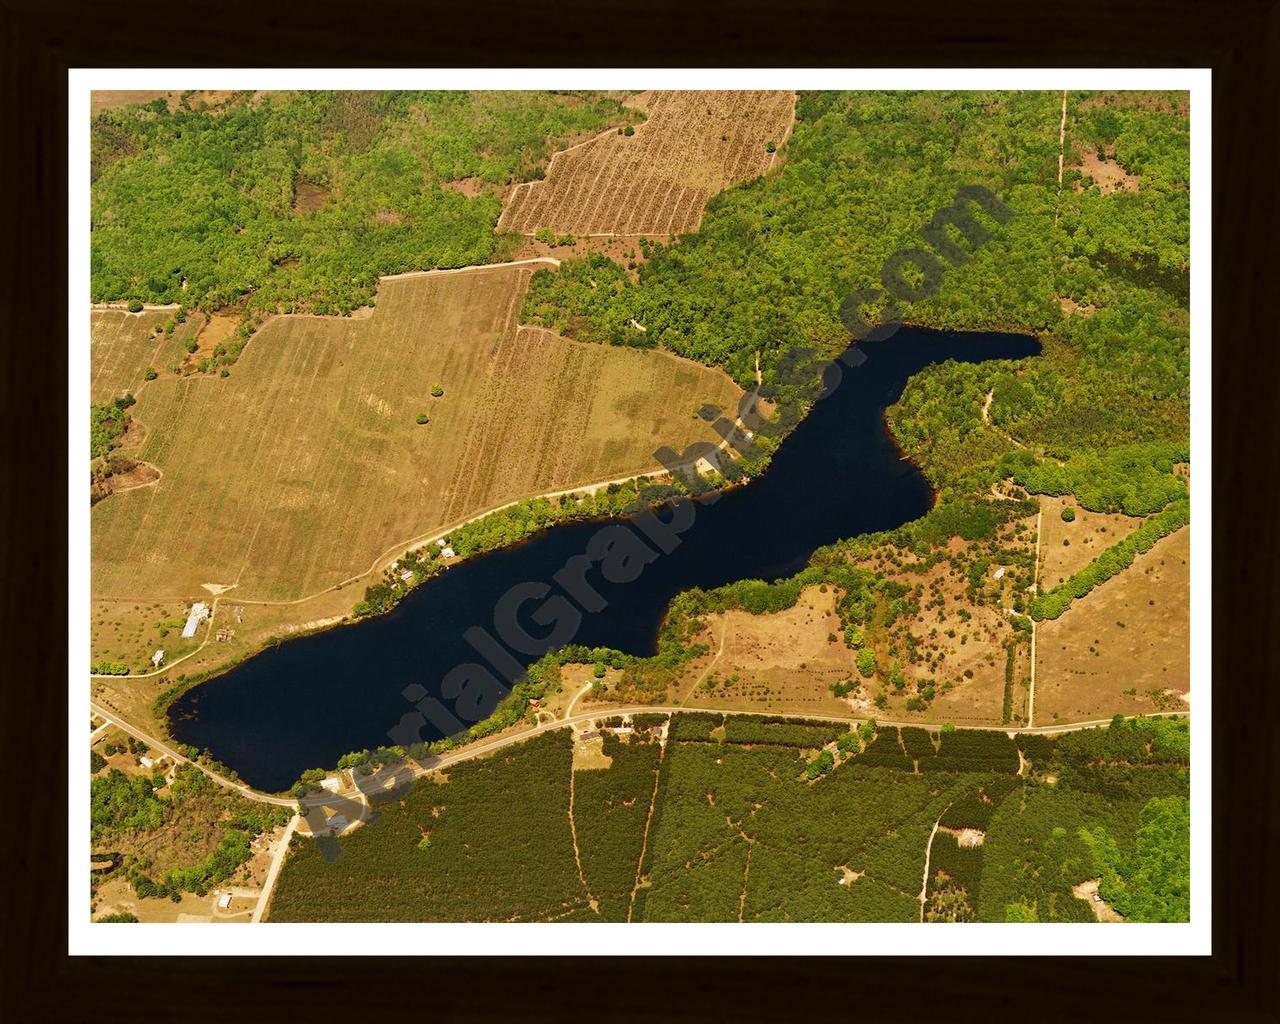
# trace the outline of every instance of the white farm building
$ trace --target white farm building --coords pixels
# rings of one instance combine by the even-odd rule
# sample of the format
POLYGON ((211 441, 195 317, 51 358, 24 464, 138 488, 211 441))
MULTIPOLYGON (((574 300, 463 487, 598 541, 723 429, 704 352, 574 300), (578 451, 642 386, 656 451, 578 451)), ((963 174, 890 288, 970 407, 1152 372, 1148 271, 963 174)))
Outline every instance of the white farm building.
POLYGON ((190 638, 194 636, 200 624, 210 616, 210 608, 203 602, 196 602, 192 606, 181 635, 185 638, 190 638))

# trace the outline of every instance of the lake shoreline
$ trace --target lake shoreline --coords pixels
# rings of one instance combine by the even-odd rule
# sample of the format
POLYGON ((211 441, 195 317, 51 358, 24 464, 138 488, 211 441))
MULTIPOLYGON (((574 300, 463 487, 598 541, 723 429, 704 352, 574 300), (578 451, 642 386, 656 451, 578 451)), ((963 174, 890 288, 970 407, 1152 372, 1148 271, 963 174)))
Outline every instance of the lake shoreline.
MULTIPOLYGON (((621 588, 597 582, 607 607, 586 615, 571 642, 641 655, 652 654, 672 597, 690 588, 712 589, 738 579, 780 580, 802 569, 815 550, 841 538, 895 528, 928 512, 937 499, 932 487, 895 441, 883 416, 916 372, 947 359, 969 362, 1027 358, 1040 353, 1040 341, 1027 335, 904 328, 892 339, 858 346, 869 358, 859 367, 842 366, 843 380, 817 402, 778 447, 769 469, 746 486, 727 488, 696 500, 692 526, 681 533, 678 549, 655 560, 621 588)), ((447 671, 478 659, 462 634, 489 627, 494 606, 513 583, 549 580, 612 522, 642 536, 633 516, 556 523, 507 547, 469 557, 412 589, 387 613, 342 624, 360 629, 326 629, 267 649, 179 694, 166 711, 174 740, 205 749, 259 789, 284 790, 307 768, 332 764, 350 751, 386 745, 388 731, 411 706, 400 693, 413 682, 438 698, 447 671)), ((527 665, 537 658, 515 651, 514 659, 527 665)))

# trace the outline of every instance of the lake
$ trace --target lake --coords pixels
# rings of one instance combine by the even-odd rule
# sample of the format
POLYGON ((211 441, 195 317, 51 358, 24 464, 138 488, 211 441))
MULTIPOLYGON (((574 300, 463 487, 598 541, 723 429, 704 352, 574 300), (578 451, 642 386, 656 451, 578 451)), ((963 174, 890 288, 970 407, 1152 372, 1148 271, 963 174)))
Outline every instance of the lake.
MULTIPOLYGON (((415 708, 403 691, 416 683, 414 699, 456 713, 481 686, 457 688, 458 666, 473 665, 466 677, 514 672, 536 660, 540 650, 523 653, 495 640, 511 631, 495 625, 495 610, 516 583, 544 584, 554 596, 565 592, 553 575, 602 541, 601 529, 624 530, 635 549, 649 551, 605 579, 598 565, 576 577, 589 596, 557 608, 575 613, 585 600, 572 642, 650 655, 671 597, 694 586, 709 589, 740 579, 778 580, 802 570, 813 550, 842 538, 898 527, 927 513, 933 501, 932 489, 912 463, 902 458, 882 419, 911 376, 935 362, 1027 358, 1041 351, 1036 339, 1019 335, 901 328, 891 339, 856 346, 867 358, 857 367, 842 366, 842 380, 811 411, 776 451, 767 474, 706 500, 667 505, 660 518, 688 521, 671 553, 662 552, 634 519, 559 524, 514 547, 465 560, 416 588, 389 614, 281 643, 182 694, 168 709, 172 737, 208 751, 254 787, 268 791, 286 790, 307 768, 332 767, 344 753, 405 740, 392 732, 415 708), (476 626, 490 638, 484 659, 463 635, 476 626)), ((558 623, 538 616, 543 588, 514 612, 525 632, 539 638, 558 623)), ((417 734, 425 741, 452 731, 427 721, 417 734)))

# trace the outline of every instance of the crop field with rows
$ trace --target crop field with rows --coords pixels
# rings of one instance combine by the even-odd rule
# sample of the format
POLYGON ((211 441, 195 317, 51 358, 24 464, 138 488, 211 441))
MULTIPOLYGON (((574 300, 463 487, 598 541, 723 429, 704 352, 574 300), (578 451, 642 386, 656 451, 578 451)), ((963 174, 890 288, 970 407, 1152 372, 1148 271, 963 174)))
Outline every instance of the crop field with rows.
POLYGON ((524 266, 385 279, 372 315, 346 318, 294 315, 272 318, 257 332, 228 377, 161 375, 143 389, 131 411, 144 439, 128 453, 157 467, 163 476, 156 485, 112 496, 91 513, 95 596, 158 599, 200 596, 203 583, 237 584, 240 599, 293 600, 364 572, 390 547, 520 498, 658 469, 653 453, 659 447, 720 439, 695 413, 704 402, 734 408, 740 392, 725 374, 663 353, 584 345, 541 330, 517 329, 516 315, 533 267, 524 266))
POLYGON ((670 236, 698 229, 707 200, 730 185, 755 179, 773 165, 776 150, 787 137, 794 118, 794 95, 789 92, 741 91, 651 91, 634 96, 628 104, 643 110, 648 119, 630 135, 612 129, 581 145, 555 154, 544 179, 519 185, 510 194, 497 229, 531 233, 543 228, 559 233, 670 236))

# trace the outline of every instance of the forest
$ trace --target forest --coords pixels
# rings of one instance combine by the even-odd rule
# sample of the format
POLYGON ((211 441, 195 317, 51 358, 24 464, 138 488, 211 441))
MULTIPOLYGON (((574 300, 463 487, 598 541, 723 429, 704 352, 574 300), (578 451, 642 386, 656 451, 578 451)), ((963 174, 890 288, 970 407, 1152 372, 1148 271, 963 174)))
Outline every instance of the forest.
MULTIPOLYGON (((1095 460, 1114 445, 1159 445, 1172 454, 1186 447, 1189 435, 1189 124, 1175 94, 1141 106, 1120 94, 1069 94, 1064 187, 1056 182, 1061 93, 802 93, 782 170, 715 197, 699 231, 666 245, 647 240, 638 281, 603 257, 591 256, 533 276, 523 317, 587 341, 656 346, 724 368, 745 387, 753 386, 757 352, 764 375, 763 395, 786 397, 787 354, 811 350, 832 358, 850 343, 840 312, 846 296, 879 285, 880 270, 892 253, 921 243, 920 232, 965 184, 988 187, 1016 215, 1005 225, 978 214, 992 238, 948 265, 936 294, 896 310, 903 322, 951 330, 999 329, 1035 333, 1045 342, 1044 356, 1024 364, 941 364, 915 376, 888 418, 898 442, 937 487, 964 486, 990 474, 1012 438, 1032 455, 1095 460), (1074 169, 1085 152, 1108 152, 1141 182, 1136 191, 1104 192, 1074 169), (979 415, 986 392, 993 392, 989 425, 979 415)), ((863 310, 870 323, 889 312, 882 308, 863 310)))
POLYGON ((641 119, 641 114, 597 93, 499 92, 318 91, 244 94, 214 111, 185 95, 172 111, 164 100, 101 112, 92 123, 91 300, 175 303, 206 311, 241 304, 254 311, 345 313, 372 302, 379 275, 490 262, 505 243, 494 232, 505 184, 540 177, 552 153, 587 133, 641 119), (472 178, 478 186, 470 197, 449 183, 472 178))
POLYGON ((640 733, 603 737, 609 767, 573 771, 568 733, 545 734, 497 755, 452 766, 444 779, 421 779, 406 799, 379 805, 376 820, 341 840, 341 856, 327 861, 311 841, 295 839, 271 909, 271 920, 812 921, 919 921, 918 895, 932 827, 982 832, 983 844, 965 849, 945 830, 934 837, 924 920, 1093 921, 1091 905, 1071 888, 1094 878, 1105 901, 1128 920, 1186 920, 1189 913, 1188 727, 1184 719, 1137 719, 1051 738, 966 730, 878 729, 872 723, 846 744, 837 727, 748 716, 676 712, 665 745, 640 733), (806 771, 818 745, 840 749, 826 771, 806 771), (580 878, 571 843, 575 832, 581 858, 580 878), (571 771, 574 833, 569 829, 571 771))
POLYGON ((250 859, 252 837, 286 823, 290 815, 286 808, 244 800, 215 785, 201 770, 189 764, 176 767, 172 781, 167 783, 162 773, 131 776, 116 768, 104 772, 105 762, 100 757, 91 784, 91 837, 93 845, 122 853, 121 861, 113 873, 92 876, 94 886, 119 871, 139 896, 169 898, 177 902, 186 891, 203 895, 250 859))

